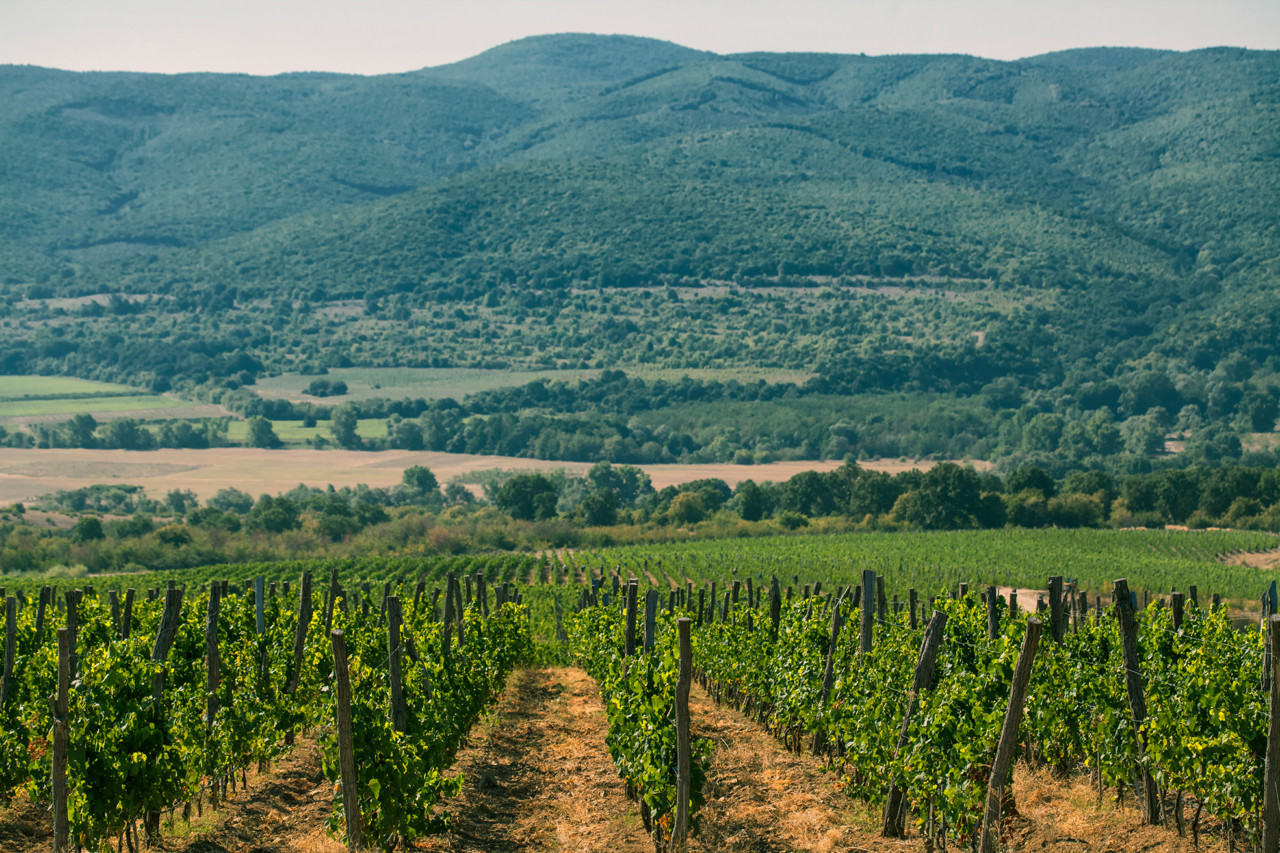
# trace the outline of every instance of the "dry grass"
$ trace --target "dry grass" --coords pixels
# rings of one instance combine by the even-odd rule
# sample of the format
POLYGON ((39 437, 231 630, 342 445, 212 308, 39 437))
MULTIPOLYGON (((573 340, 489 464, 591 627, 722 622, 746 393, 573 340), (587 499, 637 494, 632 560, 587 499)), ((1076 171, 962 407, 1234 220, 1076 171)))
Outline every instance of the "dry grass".
MULTIPOLYGON (((346 845, 328 836, 322 824, 332 808, 333 787, 321 771, 319 745, 308 737, 299 737, 294 751, 263 774, 248 773, 248 785, 232 792, 217 811, 206 801, 201 811, 193 805, 190 822, 183 820, 181 809, 176 811, 173 821, 163 820, 160 840, 151 850, 187 853, 342 853, 346 845)), ((52 824, 48 803, 32 804, 23 794, 0 812, 0 849, 7 853, 45 853, 52 848, 52 824)))
POLYGON ((532 669, 515 672, 496 714, 473 733, 472 745, 460 755, 456 767, 467 780, 461 797, 446 807, 455 824, 450 835, 424 842, 419 848, 438 853, 497 853, 501 851, 572 851, 576 853, 647 853, 653 848, 640 821, 637 806, 626 799, 624 789, 605 748, 606 720, 593 682, 579 669, 532 669))
MULTIPOLYGON (((1161 853, 1191 853, 1194 849, 1190 826, 1195 809, 1192 804, 1185 808, 1188 838, 1177 836, 1171 813, 1168 817, 1169 829, 1159 826, 1142 826, 1132 796, 1127 797, 1124 809, 1115 804, 1114 789, 1107 791, 1102 803, 1098 803, 1097 790, 1082 776, 1059 780, 1046 770, 1034 770, 1020 764, 1015 768, 1014 787, 1018 814, 1006 823, 1005 842, 1011 850, 1094 851, 1101 853, 1135 853, 1140 850, 1161 853)), ((1199 852, 1218 853, 1227 849, 1221 825, 1207 818, 1201 820, 1199 852)), ((1166 811, 1171 811, 1172 802, 1166 802, 1166 811)))
POLYGON ((1265 569, 1274 569, 1280 566, 1280 548, 1257 552, 1247 552, 1231 554, 1222 558, 1223 563, 1265 569))
MULTIPOLYGON (((0 448, 0 503, 29 500, 56 491, 114 482, 142 485, 152 496, 161 497, 172 489, 189 489, 205 500, 224 488, 233 487, 255 494, 275 494, 301 483, 311 486, 392 486, 399 482, 404 469, 416 465, 427 466, 443 483, 455 476, 495 469, 542 471, 558 469, 581 475, 590 464, 506 457, 424 452, 394 451, 365 452, 344 450, 225 448, 202 450, 163 449, 143 452, 115 450, 0 448)), ((721 478, 733 486, 745 479, 783 481, 802 471, 835 469, 840 463, 832 461, 793 461, 750 466, 725 464, 640 466, 649 473, 656 489, 704 478, 721 478)), ((936 463, 905 460, 883 460, 863 462, 864 467, 891 472, 928 467, 936 463)))

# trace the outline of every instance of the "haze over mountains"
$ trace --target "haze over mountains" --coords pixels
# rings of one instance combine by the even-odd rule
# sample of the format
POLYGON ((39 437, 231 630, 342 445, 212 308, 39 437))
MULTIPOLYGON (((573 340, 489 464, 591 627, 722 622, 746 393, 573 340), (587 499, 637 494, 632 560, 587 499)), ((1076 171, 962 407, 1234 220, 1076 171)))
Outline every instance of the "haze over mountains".
POLYGON ((236 372, 322 366, 340 348, 344 363, 611 366, 646 360, 670 366, 807 367, 846 390, 910 387, 970 394, 1003 377, 1029 389, 1105 381, 1152 369, 1190 388, 1228 359, 1245 360, 1234 381, 1273 370, 1280 351, 1280 115, 1280 53, 1221 48, 1186 53, 1094 47, 1002 63, 968 56, 714 55, 663 42, 623 36, 553 35, 515 41, 453 65, 387 76, 76 73, 29 67, 0 67, 0 282, 8 301, 109 293, 150 295, 146 305, 117 300, 111 324, 85 319, 70 336, 43 314, 0 344, 0 367, 9 372, 61 370, 110 378, 200 383, 236 372), (742 322, 743 351, 691 347, 690 342, 735 333, 731 321, 686 331, 626 290, 575 333, 531 342, 528 296, 553 303, 552 324, 575 289, 708 284, 741 284, 742 322), (830 283, 974 293, 984 307, 957 308, 954 296, 894 309, 908 318, 888 326, 850 302, 843 317, 816 304, 799 324, 761 296, 763 286, 815 287, 830 283), (365 327, 330 323, 311 335, 299 312, 345 300, 366 300, 365 327), (137 350, 120 355, 109 337, 137 335, 137 350), (469 322, 479 323, 471 341, 448 340, 469 322), (787 347, 767 346, 769 330, 791 338, 787 347))

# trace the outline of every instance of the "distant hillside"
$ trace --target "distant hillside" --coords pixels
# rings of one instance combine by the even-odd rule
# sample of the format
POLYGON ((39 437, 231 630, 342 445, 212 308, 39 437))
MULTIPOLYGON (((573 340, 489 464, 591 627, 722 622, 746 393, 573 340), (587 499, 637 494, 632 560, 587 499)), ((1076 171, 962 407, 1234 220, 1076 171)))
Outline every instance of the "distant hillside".
POLYGON ((149 75, 0 67, 0 288, 14 333, 0 344, 0 371, 62 371, 211 390, 250 382, 257 373, 348 364, 456 366, 817 369, 817 388, 968 393, 1005 380, 1020 391, 996 396, 1072 418, 1119 405, 1117 396, 1077 390, 1159 374, 1178 394, 1157 395, 1169 428, 1188 405, 1210 420, 1230 416, 1239 400, 1234 391, 1211 405, 1215 376, 1264 395, 1280 359, 1280 53, 1221 48, 1182 53, 1111 47, 1064 51, 1008 63, 956 55, 713 54, 630 36, 551 35, 512 42, 456 64, 396 75, 149 75), (106 303, 65 302, 65 297, 117 293, 106 303), (805 293, 783 301, 773 286, 805 293))

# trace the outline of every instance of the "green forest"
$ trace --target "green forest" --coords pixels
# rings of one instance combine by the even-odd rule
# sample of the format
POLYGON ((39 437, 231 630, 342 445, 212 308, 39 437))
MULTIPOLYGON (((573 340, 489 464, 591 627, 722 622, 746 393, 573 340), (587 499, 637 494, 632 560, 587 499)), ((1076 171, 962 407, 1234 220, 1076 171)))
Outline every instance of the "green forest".
MULTIPOLYGON (((344 418, 389 419, 381 446, 633 463, 901 456, 999 459, 1008 471, 1029 460, 1059 475, 1074 467, 1140 472, 1178 443, 1187 464, 1266 463, 1278 412, 1280 132, 1280 54, 1222 48, 1181 52, 1096 48, 1001 62, 965 56, 717 55, 643 38, 562 35, 523 39, 449 66, 385 76, 78 73, 0 65, 0 374, 63 374, 168 392, 269 421, 344 418), (348 400, 326 371, 353 366, 563 371, 574 377, 439 400, 348 400), (692 379, 676 392, 633 382, 648 367, 681 372, 795 370, 812 378, 762 390, 751 381, 692 379), (255 392, 257 380, 285 374, 316 375, 309 412, 255 392), (581 370, 610 371, 609 380, 577 379, 581 370)), ((218 425, 89 427, 8 428, 0 441, 45 446, 208 446, 224 440, 218 425)), ((249 442, 272 441, 259 424, 249 442)))

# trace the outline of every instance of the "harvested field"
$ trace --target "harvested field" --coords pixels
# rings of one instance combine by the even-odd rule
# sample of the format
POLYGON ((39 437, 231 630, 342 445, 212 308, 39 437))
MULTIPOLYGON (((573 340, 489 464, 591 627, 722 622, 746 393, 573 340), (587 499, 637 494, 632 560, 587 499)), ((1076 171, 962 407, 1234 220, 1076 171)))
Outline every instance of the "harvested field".
MULTIPOLYGON (((114 450, 0 448, 0 503, 29 500, 55 491, 79 488, 98 483, 141 484, 149 494, 161 497, 172 489, 189 489, 205 500, 223 488, 233 487, 255 494, 276 494, 302 483, 312 486, 390 486, 399 482, 404 469, 418 464, 430 468, 440 481, 493 469, 540 471, 563 469, 575 475, 585 472, 591 464, 506 457, 406 451, 361 452, 344 450, 225 448, 202 450, 168 449, 141 452, 114 450)), ((841 464, 834 461, 791 461, 749 466, 725 464, 639 466, 651 475, 655 489, 710 477, 722 478, 732 486, 746 479, 782 481, 805 470, 829 471, 841 464)), ((880 460, 861 463, 864 467, 891 472, 928 467, 936 463, 901 460, 880 460)))

